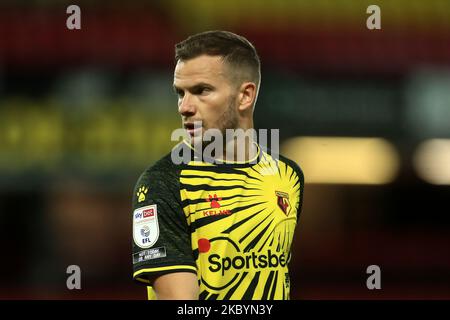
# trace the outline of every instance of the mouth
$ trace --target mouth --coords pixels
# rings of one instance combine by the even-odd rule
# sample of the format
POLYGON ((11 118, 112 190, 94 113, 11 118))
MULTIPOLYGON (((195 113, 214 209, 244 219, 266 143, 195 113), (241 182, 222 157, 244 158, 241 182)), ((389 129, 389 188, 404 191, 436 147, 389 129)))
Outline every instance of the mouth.
POLYGON ((194 122, 187 122, 183 124, 185 129, 191 137, 195 137, 194 136, 199 134, 199 133, 202 128, 202 127, 194 124, 194 122))

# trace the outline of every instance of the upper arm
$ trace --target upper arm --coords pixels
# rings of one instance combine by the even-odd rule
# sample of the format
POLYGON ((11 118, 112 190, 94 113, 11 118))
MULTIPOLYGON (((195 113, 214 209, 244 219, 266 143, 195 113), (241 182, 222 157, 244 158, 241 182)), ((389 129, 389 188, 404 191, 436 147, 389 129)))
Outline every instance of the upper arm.
POLYGON ((172 168, 163 167, 158 170, 146 171, 137 182, 134 193, 133 206, 133 279, 154 287, 154 280, 168 274, 179 273, 192 273, 188 279, 193 276, 197 280, 197 267, 192 251, 190 230, 178 196, 179 188, 177 176, 172 172, 172 168))
POLYGON ((195 274, 187 272, 177 272, 162 275, 157 278, 153 281, 153 288, 155 292, 157 300, 198 300, 199 291, 199 287, 197 277, 195 274))

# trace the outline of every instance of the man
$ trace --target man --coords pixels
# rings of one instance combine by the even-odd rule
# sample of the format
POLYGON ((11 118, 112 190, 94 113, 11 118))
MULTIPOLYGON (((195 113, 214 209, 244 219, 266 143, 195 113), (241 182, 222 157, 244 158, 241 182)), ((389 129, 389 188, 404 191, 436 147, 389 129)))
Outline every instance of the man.
POLYGON ((281 156, 276 158, 264 151, 251 137, 242 144, 235 137, 222 139, 224 152, 214 151, 211 157, 201 157, 209 144, 205 136, 207 130, 215 129, 225 137, 227 129, 253 129, 253 113, 260 84, 260 60, 253 45, 243 37, 224 31, 210 31, 194 35, 176 45, 175 54, 176 63, 173 87, 178 96, 178 109, 185 129, 190 137, 189 142, 181 142, 172 151, 143 173, 135 186, 133 201, 133 279, 148 286, 148 299, 289 299, 290 289, 288 266, 293 235, 302 205, 304 182, 302 171, 295 163, 281 156), (173 158, 187 147, 193 157, 191 161, 179 164, 173 158))

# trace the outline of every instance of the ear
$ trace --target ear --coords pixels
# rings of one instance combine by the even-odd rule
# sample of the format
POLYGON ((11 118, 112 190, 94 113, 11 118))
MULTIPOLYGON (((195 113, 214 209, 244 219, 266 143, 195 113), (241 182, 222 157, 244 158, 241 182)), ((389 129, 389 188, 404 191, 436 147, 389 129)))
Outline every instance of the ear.
POLYGON ((245 82, 240 86, 239 93, 239 111, 243 111, 252 110, 252 108, 255 102, 256 98, 257 91, 256 84, 252 82, 245 82))

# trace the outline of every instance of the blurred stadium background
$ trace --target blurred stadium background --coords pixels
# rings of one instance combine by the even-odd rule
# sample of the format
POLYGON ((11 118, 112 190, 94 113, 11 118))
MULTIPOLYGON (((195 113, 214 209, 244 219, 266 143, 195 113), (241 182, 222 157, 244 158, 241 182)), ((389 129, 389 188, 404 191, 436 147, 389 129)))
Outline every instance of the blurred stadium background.
POLYGON ((292 299, 450 299, 450 232, 450 0, 392 0, 388 1, 326 0, 209 1, 205 0, 124 1, 1 0, 0 10, 0 299, 146 299, 145 288, 131 282, 131 194, 135 181, 144 169, 171 149, 170 132, 181 125, 172 91, 173 45, 191 34, 210 29, 225 29, 244 35, 256 45, 262 60, 262 87, 255 115, 257 128, 280 128, 281 151, 302 165, 306 178, 304 207, 295 241, 292 265, 292 299), (82 269, 82 290, 69 291, 66 287, 66 268, 74 263, 82 269), (66 29, 66 9, 71 3, 81 6, 81 30, 66 29), (366 29, 366 8, 372 4, 380 5, 382 30, 366 29), (381 267, 381 290, 368 290, 366 268, 373 263, 381 267))

